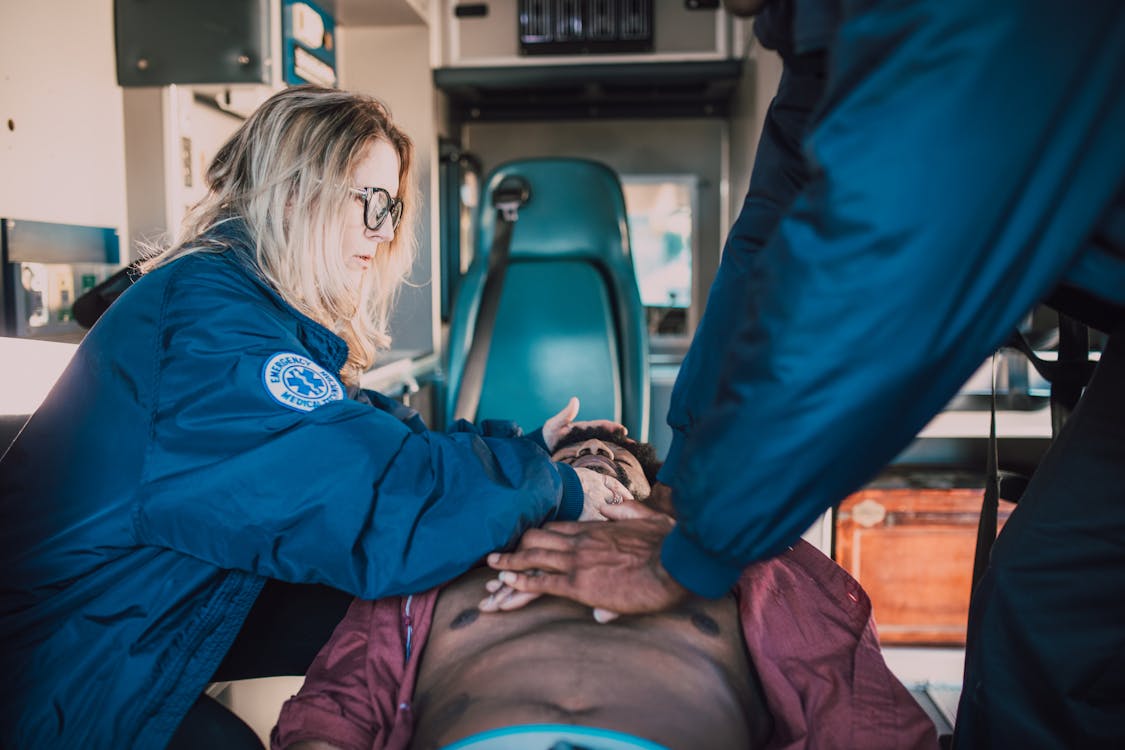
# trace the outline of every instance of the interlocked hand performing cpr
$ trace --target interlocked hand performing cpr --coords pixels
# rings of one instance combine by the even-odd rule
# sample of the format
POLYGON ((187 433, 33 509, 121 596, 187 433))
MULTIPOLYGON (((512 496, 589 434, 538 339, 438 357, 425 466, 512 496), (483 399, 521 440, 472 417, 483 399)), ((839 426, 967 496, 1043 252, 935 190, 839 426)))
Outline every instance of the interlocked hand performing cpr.
POLYGON ((517 550, 512 553, 494 553, 488 556, 488 565, 500 572, 498 579, 487 586, 492 595, 479 604, 483 612, 517 609, 543 594, 562 596, 593 607, 595 619, 605 623, 619 614, 636 614, 661 611, 681 602, 689 593, 664 570, 660 562, 660 546, 675 524, 668 516, 645 509, 645 517, 601 523, 558 522, 525 532, 517 550))

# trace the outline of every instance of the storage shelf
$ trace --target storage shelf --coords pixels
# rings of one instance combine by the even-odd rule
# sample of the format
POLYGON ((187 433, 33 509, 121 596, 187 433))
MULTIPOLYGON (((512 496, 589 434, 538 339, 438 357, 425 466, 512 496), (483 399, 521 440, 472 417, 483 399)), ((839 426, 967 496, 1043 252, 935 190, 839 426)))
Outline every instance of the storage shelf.
POLYGON ((462 122, 479 121, 545 120, 591 118, 727 117, 731 97, 742 74, 743 61, 739 59, 618 63, 588 63, 568 65, 527 65, 437 68, 433 72, 434 85, 449 96, 454 117, 462 122))

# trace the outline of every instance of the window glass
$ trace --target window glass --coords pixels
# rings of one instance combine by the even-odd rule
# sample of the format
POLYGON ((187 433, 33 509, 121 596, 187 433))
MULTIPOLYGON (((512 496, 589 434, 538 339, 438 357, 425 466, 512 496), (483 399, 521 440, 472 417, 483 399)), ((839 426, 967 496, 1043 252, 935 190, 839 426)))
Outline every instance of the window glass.
POLYGON ((623 176, 622 181, 629 221, 633 258, 642 301, 647 309, 650 332, 656 334, 686 334, 687 311, 691 306, 696 190, 696 179, 691 176, 647 176, 623 176))

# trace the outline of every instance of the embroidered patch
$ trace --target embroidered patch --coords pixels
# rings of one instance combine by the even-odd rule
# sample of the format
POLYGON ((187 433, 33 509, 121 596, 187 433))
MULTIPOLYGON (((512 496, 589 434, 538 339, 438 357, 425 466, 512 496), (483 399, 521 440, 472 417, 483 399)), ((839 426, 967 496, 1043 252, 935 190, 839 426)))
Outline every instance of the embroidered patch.
POLYGON ((263 382, 269 394, 279 403, 295 410, 307 412, 332 401, 343 400, 344 394, 340 382, 328 371, 305 356, 290 352, 279 352, 268 359, 263 368, 263 382))

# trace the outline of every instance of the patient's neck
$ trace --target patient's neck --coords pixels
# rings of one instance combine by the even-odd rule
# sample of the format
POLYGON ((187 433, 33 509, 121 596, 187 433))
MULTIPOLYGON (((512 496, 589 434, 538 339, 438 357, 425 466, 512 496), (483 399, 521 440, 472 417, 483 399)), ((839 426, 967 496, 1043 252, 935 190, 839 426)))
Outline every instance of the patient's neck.
POLYGON ((515 613, 481 614, 475 609, 490 573, 481 569, 468 574, 444 589, 437 603, 432 630, 424 651, 414 701, 416 725, 414 748, 435 748, 486 730, 523 724, 562 724, 606 728, 639 736, 673 748, 747 749, 763 745, 771 724, 760 687, 747 659, 733 599, 692 601, 672 612, 646 617, 626 617, 605 626, 595 623, 588 608, 562 600, 544 598, 515 613))

